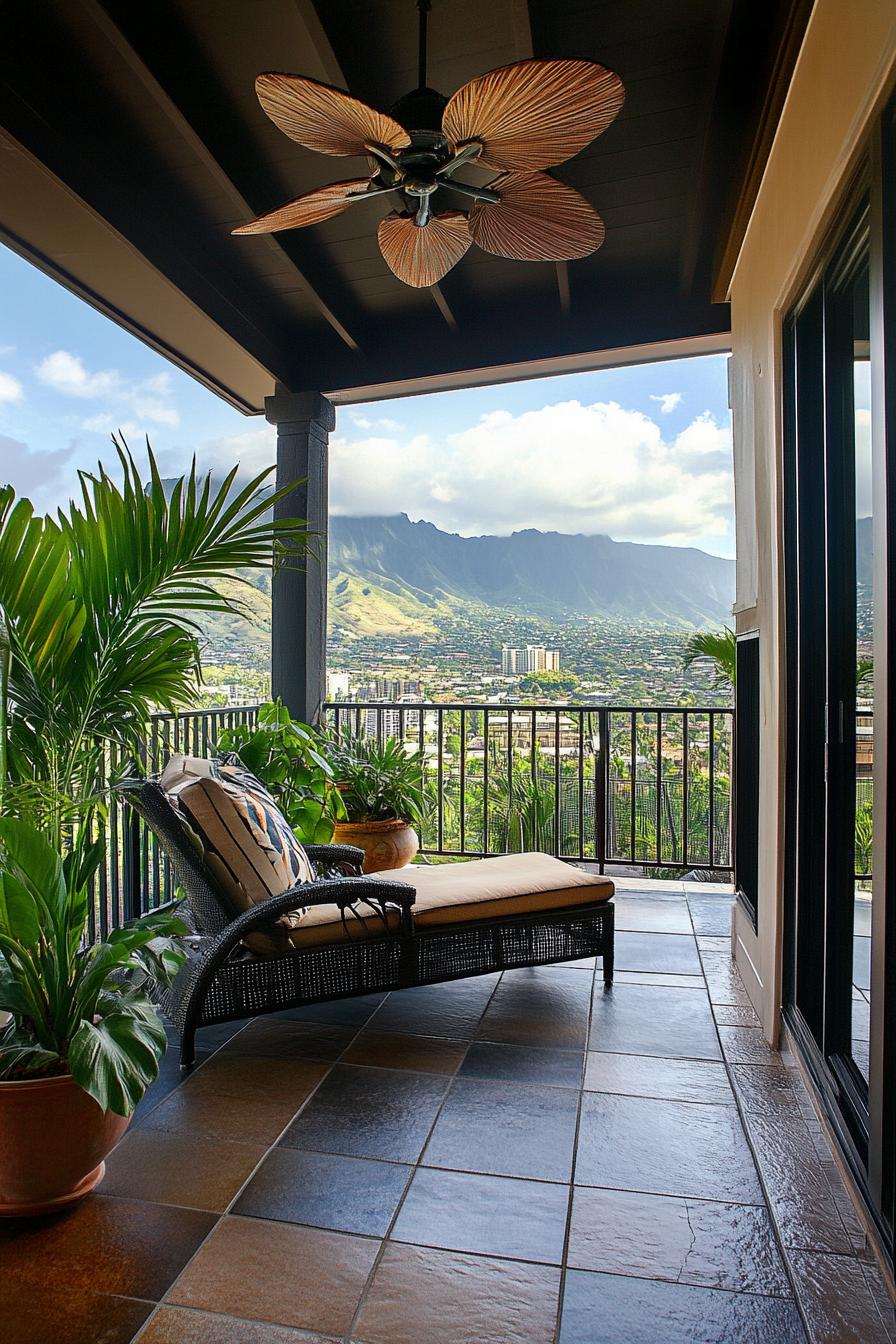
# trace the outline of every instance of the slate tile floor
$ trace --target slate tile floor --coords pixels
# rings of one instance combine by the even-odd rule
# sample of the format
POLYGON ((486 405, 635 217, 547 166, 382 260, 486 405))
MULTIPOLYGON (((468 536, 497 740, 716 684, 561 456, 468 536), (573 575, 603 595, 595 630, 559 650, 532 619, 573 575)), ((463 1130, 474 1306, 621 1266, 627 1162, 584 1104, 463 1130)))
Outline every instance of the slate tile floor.
POLYGON ((399 1344, 895 1344, 892 1309, 858 1220, 841 1186, 807 1095, 765 1042, 729 955, 730 894, 698 885, 640 882, 617 885, 617 983, 607 994, 591 960, 321 1006, 203 1032, 199 1067, 182 1082, 173 1054, 110 1162, 102 1190, 64 1218, 0 1226, 0 1322, 14 1344, 399 1344))

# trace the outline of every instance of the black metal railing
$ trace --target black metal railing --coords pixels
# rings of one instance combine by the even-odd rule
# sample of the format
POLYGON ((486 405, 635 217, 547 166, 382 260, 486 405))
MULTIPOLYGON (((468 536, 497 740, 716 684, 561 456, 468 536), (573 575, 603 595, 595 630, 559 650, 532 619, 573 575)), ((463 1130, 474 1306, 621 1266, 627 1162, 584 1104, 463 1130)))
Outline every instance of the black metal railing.
MULTIPOLYGON (((106 838, 106 858, 94 884, 88 914, 88 935, 91 941, 104 936, 127 920, 156 907, 175 895, 169 867, 154 836, 131 809, 119 801, 113 791, 108 798, 102 822, 106 838)), ((187 711, 177 715, 158 713, 151 716, 139 754, 142 767, 149 773, 159 772, 173 752, 208 757, 213 751, 218 735, 225 727, 254 722, 259 706, 252 705, 187 711)), ((124 754, 114 747, 107 751, 105 766, 107 779, 112 781, 121 774, 125 765, 124 754)))
POLYGON ((602 871, 623 866, 654 870, 732 872, 731 764, 733 741, 732 709, 650 706, 561 706, 331 702, 323 707, 326 724, 382 738, 399 737, 424 753, 429 810, 421 835, 422 852, 450 857, 479 857, 523 849, 540 849, 573 861, 594 861, 602 871))
MULTIPOLYGON (((571 861, 594 861, 601 871, 636 868, 663 875, 695 871, 731 874, 733 806, 731 783, 734 713, 727 708, 467 704, 334 702, 323 706, 322 722, 383 738, 396 736, 424 752, 428 811, 421 837, 423 853, 451 858, 473 858, 535 847, 571 861)), ((107 841, 106 861, 95 884, 89 915, 90 938, 102 937, 129 918, 174 896, 170 871, 156 841, 132 811, 111 795, 102 822, 107 841)), ((139 756, 147 772, 161 771, 171 752, 209 756, 223 728, 255 722, 259 706, 247 705, 152 715, 139 756)), ((856 880, 871 878, 872 745, 873 719, 870 710, 857 711, 857 740, 856 823, 856 880)), ((123 760, 111 749, 105 763, 110 780, 122 771, 123 760)))

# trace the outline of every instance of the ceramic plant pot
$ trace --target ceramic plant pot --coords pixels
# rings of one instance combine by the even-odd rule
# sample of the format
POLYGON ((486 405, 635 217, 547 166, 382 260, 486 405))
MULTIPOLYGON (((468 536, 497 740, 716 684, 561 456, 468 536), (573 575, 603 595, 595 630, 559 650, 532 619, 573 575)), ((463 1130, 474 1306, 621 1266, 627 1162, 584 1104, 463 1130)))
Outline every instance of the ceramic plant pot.
POLYGON ((99 1184, 105 1172, 104 1160, 128 1126, 129 1120, 110 1111, 104 1112, 93 1098, 75 1083, 70 1075, 29 1080, 0 1082, 0 1216, 19 1216, 49 1213, 83 1198, 99 1184))
POLYGON ((419 849, 419 839, 413 827, 401 820, 344 822, 337 823, 333 842, 354 845, 363 849, 365 854, 363 869, 364 873, 374 873, 403 867, 412 861, 419 849))

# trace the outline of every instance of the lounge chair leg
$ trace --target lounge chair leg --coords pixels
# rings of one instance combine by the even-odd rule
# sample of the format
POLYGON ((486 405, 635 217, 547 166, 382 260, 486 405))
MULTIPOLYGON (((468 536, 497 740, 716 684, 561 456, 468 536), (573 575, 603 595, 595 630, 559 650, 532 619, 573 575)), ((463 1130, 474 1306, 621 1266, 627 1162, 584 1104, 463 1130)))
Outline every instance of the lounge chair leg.
POLYGON ((603 953, 603 982, 606 987, 610 987, 613 983, 614 963, 614 952, 612 948, 603 953))
POLYGON ((190 1070, 193 1066, 195 1062, 195 1029, 191 1027, 185 1029, 181 1038, 180 1059, 180 1064, 181 1070, 185 1072, 190 1070))

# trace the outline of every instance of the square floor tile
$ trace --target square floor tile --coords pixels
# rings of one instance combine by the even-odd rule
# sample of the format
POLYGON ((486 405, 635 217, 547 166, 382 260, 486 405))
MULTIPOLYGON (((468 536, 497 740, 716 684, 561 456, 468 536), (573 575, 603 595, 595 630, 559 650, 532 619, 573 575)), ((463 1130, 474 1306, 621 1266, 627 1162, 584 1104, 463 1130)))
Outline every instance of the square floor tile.
POLYGON ((513 1044, 568 1049, 583 1049, 586 1043, 591 987, 590 977, 574 975, 548 967, 512 974, 515 978, 506 977, 497 990, 478 1028, 477 1039, 513 1044))
POLYGON ((562 1258, 570 1187, 542 1182, 421 1168, 416 1172, 391 1235, 392 1240, 559 1265, 562 1258))
POLYGON ((559 1344, 765 1344, 804 1344, 805 1338, 796 1304, 785 1300, 609 1274, 570 1270, 566 1277, 559 1344))
POLYGON ((381 1243, 375 1240, 279 1222, 229 1216, 222 1220, 167 1296, 170 1304, 338 1335, 347 1334, 381 1243))
POLYGON ((569 1267, 662 1279, 736 1291, 791 1297, 792 1292, 767 1211, 761 1207, 651 1195, 638 1192, 577 1187, 574 1192, 568 1256, 569 1267))
POLYGON ((198 1074, 172 1093, 146 1116, 141 1128, 175 1131, 188 1136, 229 1141, 237 1134, 243 1142, 267 1146, 275 1141, 307 1097, 313 1092, 330 1067, 323 1063, 302 1062, 304 1086, 298 1087, 295 1077, 279 1096, 274 1088, 253 1094, 249 1085, 239 1089, 235 1080, 220 1080, 213 1076, 202 1077, 198 1074))
POLYGON ((779 1062, 779 1056, 770 1047, 761 1028, 733 1026, 719 1026, 718 1030, 724 1056, 729 1064, 758 1065, 771 1065, 779 1062))
POLYGON ((499 975, 487 975, 435 985, 416 987, 391 993, 370 1019, 368 1025, 370 1029, 379 1032, 422 1035, 461 1040, 471 1039, 498 983, 499 975))
POLYGON ((237 1214, 311 1225, 332 1230, 381 1237, 385 1235, 411 1174, 410 1167, 387 1162, 302 1151, 281 1146, 272 1150, 238 1200, 233 1211, 237 1214))
POLYGON ((689 897, 688 902, 694 933, 703 936, 730 936, 731 928, 731 914, 732 902, 729 896, 718 896, 720 897, 697 900, 689 897))
POLYGON ((94 1196, 65 1213, 50 1219, 0 1220, 0 1279, 5 1286, 15 1285, 19 1295, 41 1295, 47 1286, 69 1286, 75 1293, 82 1284, 95 1292, 155 1301, 160 1299, 217 1221, 214 1215, 203 1211, 150 1204, 132 1200, 94 1196))
POLYGON ((69 1282, 57 1284, 42 1283, 39 1290, 24 1291, 20 1282, 0 1275, 0 1316, 4 1340, 11 1344, 129 1344, 154 1308, 153 1302, 94 1292, 83 1286, 69 1282))
POLYGON ((470 1046, 460 1070, 460 1076, 473 1078, 577 1088, 581 1086, 584 1052, 504 1044, 485 1041, 474 1041, 470 1046))
POLYGON ((629 971, 645 971, 700 976, 701 965, 696 942, 692 935, 665 933, 619 931, 615 941, 615 964, 618 969, 629 971))
POLYGON ((705 992, 706 987, 702 974, 694 975, 659 972, 618 970, 614 971, 614 984, 641 984, 682 988, 698 989, 705 992))
POLYGON ((570 1180, 578 1099, 576 1091, 550 1087, 458 1079, 452 1085, 422 1159, 426 1165, 490 1174, 515 1176, 562 1182, 570 1180))
POLYGON ((285 1146, 347 1155, 380 1158, 398 1162, 414 1162, 418 1157, 449 1084, 447 1077, 339 1064, 334 1067, 309 1103, 288 1129, 282 1140, 285 1146))
POLYGON ((678 899, 655 899, 646 895, 638 896, 618 895, 613 899, 616 910, 616 932, 638 931, 687 935, 692 935, 692 925, 685 900, 679 895, 678 899))
POLYGON ((703 990, 639 985, 617 985, 608 992, 601 986, 595 986, 589 1046, 592 1050, 673 1057, 721 1060, 722 1056, 709 1000, 703 990))
POLYGON ((800 1114, 799 1099, 792 1086, 790 1076, 783 1064, 777 1062, 773 1064, 731 1064, 730 1070, 735 1090, 742 1105, 746 1110, 776 1114, 785 1113, 797 1116, 800 1114))
POLYGON ((879 1301, 867 1278, 868 1269, 853 1257, 810 1252, 794 1252, 791 1258, 798 1296, 814 1339, 839 1344, 891 1344, 896 1334, 892 1304, 879 1301))
POLYGON ((770 1206, 774 1215, 784 1247, 851 1254, 853 1246, 837 1208, 821 1163, 817 1160, 810 1132, 805 1121, 795 1114, 767 1113, 745 1110, 745 1119, 763 1176, 770 1206))
POLYGON ((651 1056, 592 1052, 586 1056, 585 1090, 680 1101, 735 1105, 735 1099, 724 1063, 699 1060, 667 1059, 651 1056))
POLYGON ((702 957, 703 971, 712 1004, 728 1004, 746 1007, 752 1006, 734 960, 728 953, 704 953, 702 957))
POLYGON ((223 1047, 221 1054, 302 1060, 333 1061, 342 1053, 357 1031, 357 1027, 353 1025, 297 1021, 274 1017, 264 1017, 256 1020, 223 1047))
POLYGON ((367 995, 360 995, 281 1011, 271 1015, 278 1019, 303 1022, 361 1027, 386 998, 385 992, 367 995))
POLYGON ((427 1073, 452 1074, 457 1070, 464 1056, 467 1046, 464 1041, 418 1035, 403 1034, 364 1030, 356 1037, 341 1058, 341 1063, 357 1064, 427 1073))
POLYGON ((138 1128, 129 1131, 106 1160, 106 1174, 102 1186, 102 1193, 159 1203, 185 1206, 221 1212, 225 1209, 265 1154, 264 1145, 201 1138, 194 1134, 138 1128))
POLYGON ((387 1244, 351 1337, 356 1344, 553 1344, 560 1283, 558 1268, 397 1244, 387 1244))
POLYGON ((295 1330, 288 1327, 164 1305, 158 1309, 140 1337, 140 1344, 339 1344, 334 1338, 295 1330))
POLYGON ((762 1205, 764 1201, 759 1181, 737 1110, 729 1107, 586 1092, 583 1096, 575 1181, 582 1184, 762 1205))

